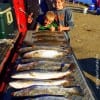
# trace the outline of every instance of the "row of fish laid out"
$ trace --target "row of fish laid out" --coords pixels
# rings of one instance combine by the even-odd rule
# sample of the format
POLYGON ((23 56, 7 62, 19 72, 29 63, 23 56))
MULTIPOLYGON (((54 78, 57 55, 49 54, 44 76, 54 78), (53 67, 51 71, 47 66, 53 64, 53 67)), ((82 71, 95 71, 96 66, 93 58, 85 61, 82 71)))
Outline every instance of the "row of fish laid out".
POLYGON ((78 95, 83 96, 83 94, 82 90, 80 86, 73 86, 74 77, 70 77, 71 73, 69 69, 68 71, 64 72, 43 72, 27 71, 26 73, 26 71, 19 73, 17 73, 11 76, 12 79, 18 79, 13 81, 12 81, 8 84, 12 87, 16 89, 20 89, 22 90, 18 90, 12 93, 12 96, 31 96, 46 95, 44 94, 49 95, 58 95, 56 96, 60 95, 64 96, 73 95, 78 95), (59 91, 61 92, 56 92, 59 91), (28 76, 29 74, 29 78, 28 76))
MULTIPOLYGON (((50 33, 46 32, 42 33, 41 32, 37 32, 33 34, 32 33, 32 38, 34 38, 33 45, 30 47, 26 47, 19 49, 20 58, 22 63, 18 64, 15 66, 16 70, 17 71, 13 74, 11 76, 12 81, 9 82, 10 87, 14 88, 15 89, 20 89, 15 91, 12 94, 12 96, 18 97, 35 96, 52 95, 56 97, 57 96, 63 96, 67 98, 70 95, 76 95, 83 96, 84 93, 83 92, 80 86, 78 86, 75 84, 73 84, 74 78, 75 77, 71 75, 74 73, 76 67, 72 59, 72 52, 71 48, 67 48, 67 41, 64 40, 64 36, 63 32, 62 34, 56 32, 50 33), (69 62, 66 62, 67 61, 69 62)), ((41 99, 43 100, 43 98, 41 99)), ((58 98, 57 100, 59 100, 58 98)))
POLYGON ((42 31, 38 31, 40 32, 33 32, 32 35, 32 39, 31 37, 32 41, 30 42, 26 41, 26 43, 24 40, 25 44, 29 45, 33 45, 33 44, 41 46, 39 45, 43 44, 41 45, 44 46, 42 45, 47 46, 49 45, 50 46, 54 46, 58 47, 65 46, 68 44, 69 46, 66 33, 67 32, 58 32, 54 31, 56 32, 42 31))
POLYGON ((61 95, 65 96, 70 94, 77 95, 83 95, 81 88, 82 87, 76 87, 78 86, 73 87, 72 83, 74 79, 74 77, 70 77, 71 73, 72 75, 73 68, 73 67, 69 69, 65 72, 41 72, 33 71, 31 70, 17 73, 11 76, 12 79, 18 79, 13 81, 12 81, 8 84, 12 87, 16 89, 21 89, 23 90, 20 90, 13 92, 13 96, 31 96, 42 95, 46 94, 51 95, 61 95), (59 91, 60 89, 60 92, 55 92, 58 91, 59 91), (37 86, 34 88, 32 87, 37 86), (26 89, 23 89, 24 87, 26 89), (49 87, 48 89, 46 88, 49 87), (81 89, 81 93, 80 91, 81 89))
MULTIPOLYGON (((69 67, 67 68, 69 69, 65 72, 50 72, 52 71, 48 72, 49 71, 45 72, 41 71, 43 72, 41 72, 28 69, 28 71, 20 72, 18 74, 18 72, 12 75, 11 77, 12 79, 16 79, 18 80, 11 81, 9 84, 10 86, 16 89, 18 89, 27 88, 31 86, 41 85, 45 85, 52 86, 50 85, 56 86, 54 85, 63 86, 71 86, 72 82, 74 79, 74 77, 70 77, 69 75, 71 74, 71 70, 72 72, 74 67, 75 68, 73 64, 66 64, 65 66, 69 67), (26 76, 29 75, 29 77, 26 76)), ((24 64, 24 66, 22 66, 23 64, 20 66, 23 67, 28 67, 28 64, 24 64)), ((49 64, 54 64, 55 66, 55 63, 53 62, 49 62, 47 61, 49 64)), ((43 62, 40 61, 41 64, 45 62, 45 61, 43 62)), ((60 63, 57 63, 57 65, 60 65, 60 63)), ((47 67, 44 67, 44 71, 45 69, 47 67)), ((34 65, 34 62, 33 63, 34 65)), ((53 67, 52 68, 53 70, 53 67)))

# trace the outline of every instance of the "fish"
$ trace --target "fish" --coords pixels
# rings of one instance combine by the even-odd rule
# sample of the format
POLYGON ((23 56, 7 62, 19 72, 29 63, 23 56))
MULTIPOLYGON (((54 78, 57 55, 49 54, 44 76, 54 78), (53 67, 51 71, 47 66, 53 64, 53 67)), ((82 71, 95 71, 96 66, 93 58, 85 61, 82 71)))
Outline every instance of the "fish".
POLYGON ((39 49, 41 50, 36 50, 24 53, 22 57, 25 58, 33 58, 31 57, 35 58, 33 57, 40 58, 61 58, 69 54, 69 51, 68 50, 64 50, 62 53, 62 51, 52 50, 43 50, 39 49))
POLYGON ((37 61, 45 61, 43 60, 48 61, 52 61, 66 63, 74 63, 74 60, 72 55, 68 55, 62 58, 56 58, 58 59, 52 58, 53 59, 45 58, 35 58, 37 57, 31 58, 23 58, 21 59, 21 63, 27 63, 37 61))
POLYGON ((32 70, 31 71, 27 71, 16 73, 12 75, 11 76, 12 79, 41 79, 39 80, 48 79, 57 79, 67 76, 71 75, 71 74, 74 69, 74 67, 71 67, 71 68, 64 72, 48 72, 42 71, 44 72, 40 71, 41 72, 32 70))
POLYGON ((55 95, 40 95, 38 96, 31 96, 25 97, 27 96, 23 97, 14 97, 13 95, 12 100, 72 100, 67 97, 55 95))
POLYGON ((58 47, 59 45, 59 47, 63 46, 67 46, 68 42, 67 44, 67 40, 66 42, 60 41, 46 41, 42 40, 44 41, 35 41, 32 43, 36 45, 49 46, 47 45, 58 47))
POLYGON ((72 82, 72 80, 64 79, 60 79, 56 80, 41 80, 43 81, 39 80, 17 80, 9 82, 9 86, 15 89, 21 89, 29 87, 35 85, 49 85, 47 86, 52 85, 57 85, 66 86, 70 86, 72 82))
POLYGON ((66 40, 66 42, 58 41, 55 42, 51 41, 40 41, 42 42, 38 41, 35 42, 31 41, 33 42, 26 41, 22 42, 27 46, 31 46, 35 45, 40 46, 47 46, 47 48, 49 44, 50 47, 56 47, 60 48, 65 47, 70 45, 68 44, 66 40))
POLYGON ((57 50, 62 51, 67 50, 71 51, 73 49, 70 47, 66 47, 68 46, 59 48, 58 47, 52 46, 41 46, 33 45, 29 47, 24 47, 19 49, 18 51, 20 54, 25 53, 30 51, 42 49, 49 50, 57 50))
POLYGON ((0 39, 0 44, 6 44, 10 45, 15 41, 12 39, 0 39))
POLYGON ((43 43, 47 42, 49 44, 54 44, 52 43, 58 44, 56 43, 62 44, 67 43, 67 40, 65 41, 66 40, 62 41, 64 40, 60 41, 55 39, 53 40, 47 39, 49 40, 45 39, 36 39, 38 40, 34 39, 33 42, 34 43, 43 43))
POLYGON ((38 70, 38 69, 41 70, 52 71, 56 71, 63 70, 61 71, 67 70, 70 66, 74 66, 74 64, 70 63, 72 64, 68 63, 70 64, 66 63, 63 63, 51 61, 37 61, 35 62, 36 61, 24 64, 20 64, 16 65, 16 71, 22 71, 34 69, 35 71, 35 69, 38 70))
POLYGON ((37 61, 45 60, 46 61, 50 61, 61 62, 62 60, 63 59, 59 59, 51 58, 53 59, 45 58, 22 58, 21 61, 21 63, 27 63, 37 61))
POLYGON ((52 95, 54 96, 50 95, 51 96, 47 95, 49 96, 45 96, 41 95, 43 96, 39 96, 33 99, 26 99, 29 100, 71 100, 69 98, 61 96, 56 96, 52 95))
POLYGON ((24 96, 22 97, 27 96, 31 96, 46 95, 46 94, 49 95, 58 95, 68 97, 70 95, 75 95, 84 96, 84 94, 80 86, 76 86, 66 87, 67 88, 60 86, 34 86, 27 88, 15 91, 16 92, 12 92, 12 96, 24 96))
POLYGON ((43 35, 48 36, 64 36, 64 32, 60 32, 56 31, 55 32, 45 31, 37 31, 39 32, 34 32, 33 31, 32 36, 39 36, 37 35, 41 36, 39 35, 43 36, 41 35, 45 36, 43 35))
POLYGON ((43 38, 46 39, 44 38, 50 39, 48 38, 57 39, 65 39, 65 36, 63 35, 52 35, 54 34, 50 35, 39 34, 37 35, 32 35, 32 38, 43 38))
POLYGON ((68 41, 64 38, 54 37, 49 36, 47 37, 48 36, 42 37, 37 36, 39 37, 34 37, 33 40, 33 42, 38 41, 63 41, 61 42, 68 41))

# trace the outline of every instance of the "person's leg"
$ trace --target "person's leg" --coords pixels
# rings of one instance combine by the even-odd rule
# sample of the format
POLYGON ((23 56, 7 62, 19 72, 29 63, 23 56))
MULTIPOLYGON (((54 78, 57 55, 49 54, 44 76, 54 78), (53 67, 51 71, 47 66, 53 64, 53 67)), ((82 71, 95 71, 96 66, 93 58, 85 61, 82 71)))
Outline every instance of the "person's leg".
POLYGON ((68 32, 64 32, 66 38, 68 43, 68 46, 70 46, 70 36, 68 32))

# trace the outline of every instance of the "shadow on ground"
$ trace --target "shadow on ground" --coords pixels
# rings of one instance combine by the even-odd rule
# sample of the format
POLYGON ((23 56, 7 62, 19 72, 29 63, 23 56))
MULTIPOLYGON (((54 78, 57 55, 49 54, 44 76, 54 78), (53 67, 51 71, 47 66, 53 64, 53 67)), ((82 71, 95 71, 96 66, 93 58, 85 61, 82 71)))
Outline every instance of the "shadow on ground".
MULTIPOLYGON (((92 58, 88 58, 86 59, 79 59, 78 62, 82 70, 85 71, 94 76, 98 76, 95 74, 98 74, 100 80, 100 59, 92 58), (97 67, 98 67, 98 68, 97 69, 97 67)), ((98 88, 95 83, 94 83, 89 79, 87 79, 87 80, 89 84, 91 89, 96 96, 98 98, 95 100, 100 100, 99 97, 100 99, 100 85, 98 88)))

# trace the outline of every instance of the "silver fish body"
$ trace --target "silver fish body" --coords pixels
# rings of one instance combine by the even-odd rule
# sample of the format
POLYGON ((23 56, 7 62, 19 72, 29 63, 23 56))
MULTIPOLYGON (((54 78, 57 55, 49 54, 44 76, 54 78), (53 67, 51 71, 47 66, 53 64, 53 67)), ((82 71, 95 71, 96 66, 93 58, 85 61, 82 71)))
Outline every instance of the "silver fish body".
POLYGON ((30 71, 20 72, 15 74, 11 76, 11 78, 18 79, 55 79, 62 78, 62 77, 70 75, 72 72, 73 71, 69 70, 65 72, 44 72, 30 71))
POLYGON ((33 42, 36 41, 44 41, 42 40, 49 41, 65 41, 67 40, 63 37, 59 37, 55 36, 57 37, 53 36, 36 36, 35 38, 34 36, 33 42))
POLYGON ((45 39, 49 40, 50 38, 50 40, 55 39, 59 40, 60 39, 65 40, 65 36, 61 35, 50 35, 50 36, 42 34, 43 35, 38 35, 40 34, 36 35, 32 35, 32 38, 37 39, 41 38, 39 39, 45 39))
POLYGON ((39 49, 41 50, 36 50, 25 53, 24 53, 22 57, 25 58, 30 58, 34 57, 39 58, 61 58, 69 54, 69 51, 67 50, 62 51, 52 50, 43 50, 39 49))
POLYGON ((55 32, 43 31, 40 31, 32 33, 32 36, 39 36, 37 35, 41 36, 39 35, 43 36, 41 35, 46 36, 65 36, 64 33, 65 32, 61 32, 55 31, 55 32))
POLYGON ((23 59, 25 58, 21 59, 21 63, 27 63, 31 62, 44 61, 51 61, 65 63, 74 63, 73 56, 72 55, 68 55, 62 58, 55 58, 57 59, 53 58, 52 59, 48 58, 35 58, 37 57, 31 58, 27 58, 23 59))
POLYGON ((42 46, 40 45, 45 46, 49 46, 47 45, 51 46, 60 47, 63 47, 61 46, 66 47, 68 43, 64 41, 36 41, 32 43, 35 45, 37 45, 42 46))
POLYGON ((64 86, 71 86, 71 84, 72 80, 64 79, 60 79, 56 80, 41 80, 43 81, 39 80, 17 80, 10 82, 9 83, 10 87, 17 89, 27 88, 28 87, 33 86, 36 85, 34 86, 39 85, 49 85, 47 86, 51 85, 55 85, 56 87, 56 85, 61 86, 59 85, 64 86))
POLYGON ((63 96, 59 96, 55 95, 57 96, 53 95, 41 95, 43 96, 39 95, 41 96, 35 96, 29 97, 31 96, 27 97, 12 97, 16 100, 72 100, 68 98, 63 96))
POLYGON ((74 64, 70 64, 57 62, 51 61, 36 61, 32 62, 24 64, 18 64, 16 67, 16 71, 22 71, 34 69, 35 71, 35 69, 38 70, 53 71, 62 71, 67 70, 70 66, 74 66, 74 64))
MULTIPOLYGON (((37 96, 39 97, 33 99, 32 100, 70 100, 69 98, 61 96, 56 96, 52 95, 54 96, 51 95, 49 96, 39 96, 41 97, 37 96)), ((30 100, 32 99, 30 99, 26 99, 29 100, 30 100)))
POLYGON ((39 46, 33 45, 29 47, 20 48, 19 51, 19 53, 23 53, 35 50, 40 50, 38 49, 47 50, 56 50, 63 51, 68 50, 66 51, 71 51, 71 48, 66 46, 67 47, 61 47, 61 48, 53 46, 39 46))
POLYGON ((28 88, 27 88, 17 91, 13 92, 13 96, 35 96, 47 94, 50 95, 61 95, 66 97, 71 94, 72 95, 79 95, 83 96, 83 92, 81 88, 81 87, 78 86, 68 87, 65 88, 61 86, 33 86, 28 88))

